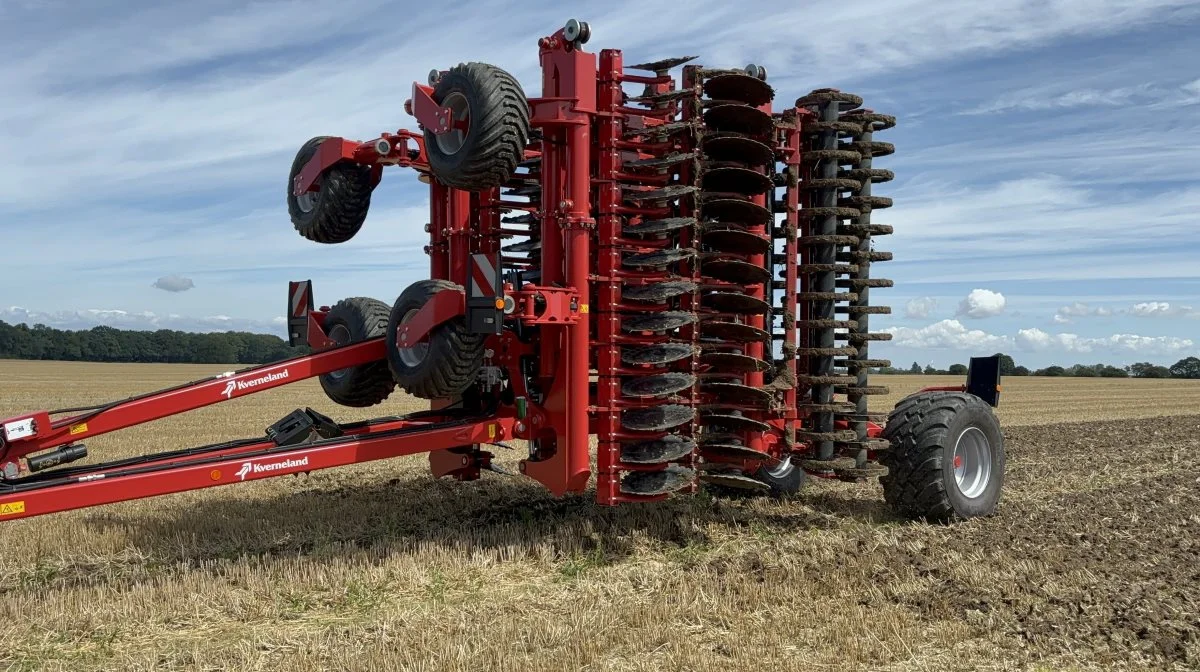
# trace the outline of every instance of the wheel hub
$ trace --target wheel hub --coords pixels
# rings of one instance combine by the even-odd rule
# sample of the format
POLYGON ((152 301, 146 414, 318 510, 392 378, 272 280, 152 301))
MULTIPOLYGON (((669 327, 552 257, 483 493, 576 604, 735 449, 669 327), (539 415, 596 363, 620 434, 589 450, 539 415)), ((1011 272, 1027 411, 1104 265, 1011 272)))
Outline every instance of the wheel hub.
POLYGON ((985 434, 977 427, 970 427, 963 431, 956 442, 952 457, 952 463, 957 487, 964 497, 972 499, 982 496, 990 481, 992 466, 992 451, 990 442, 985 434))
MULTIPOLYGON (((429 346, 427 342, 421 342, 408 347, 404 347, 397 345, 397 349, 399 357, 406 366, 415 368, 421 364, 426 358, 429 346)), ((400 321, 401 326, 408 323, 418 314, 419 310, 414 308, 406 312, 400 321)))
MULTIPOLYGON (((351 335, 345 324, 336 324, 329 330, 328 337, 338 346, 345 345, 351 341, 351 335)), ((343 368, 326 374, 329 379, 335 381, 340 380, 350 373, 351 368, 343 368)))
POLYGON ((470 111, 467 99, 462 93, 452 92, 442 101, 441 106, 450 110, 451 118, 451 128, 444 133, 435 136, 438 147, 445 154, 452 155, 458 152, 464 145, 469 128, 469 121, 470 111))
POLYGON ((319 175, 312 185, 316 188, 314 190, 306 191, 296 197, 296 203, 298 208, 305 213, 311 213, 316 207, 319 194, 319 190, 321 179, 319 175))

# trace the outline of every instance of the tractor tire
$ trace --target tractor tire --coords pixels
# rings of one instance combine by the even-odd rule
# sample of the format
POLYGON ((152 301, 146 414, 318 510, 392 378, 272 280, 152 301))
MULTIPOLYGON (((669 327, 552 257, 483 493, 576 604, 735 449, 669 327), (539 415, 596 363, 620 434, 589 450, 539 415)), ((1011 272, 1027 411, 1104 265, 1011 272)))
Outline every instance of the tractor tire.
POLYGON ((530 111, 528 101, 519 83, 506 71, 485 63, 465 63, 453 67, 437 82, 432 97, 439 106, 452 108, 456 121, 467 121, 467 130, 454 130, 439 136, 430 129, 424 129, 425 148, 433 175, 446 186, 468 191, 482 191, 503 185, 515 172, 531 136, 530 111))
POLYGON ((925 392, 912 395, 902 400, 891 413, 882 436, 891 442, 890 449, 882 451, 880 462, 889 469, 880 479, 886 501, 901 515, 930 522, 947 523, 991 515, 999 504, 1003 486, 1006 457, 1000 425, 990 406, 974 395, 956 392, 925 392))
POLYGON ((290 218, 294 228, 305 238, 316 243, 331 244, 346 242, 355 236, 365 222, 374 188, 371 176, 371 168, 347 161, 340 162, 327 169, 318 179, 318 190, 297 197, 293 192, 294 179, 316 152, 317 148, 328 137, 320 136, 311 139, 301 147, 293 162, 287 185, 287 202, 290 218))
MULTIPOLYGON (((373 406, 387 399, 395 388, 395 383, 386 361, 377 361, 328 373, 318 377, 321 387, 329 399, 340 405, 359 408, 373 406)), ((371 298, 354 297, 344 299, 333 306, 325 317, 324 328, 331 339, 339 345, 358 342, 385 335, 390 308, 387 304, 371 298)))
POLYGON ((438 399, 451 398, 461 394, 475 383, 484 358, 486 335, 469 333, 464 316, 460 316, 438 326, 430 334, 427 342, 405 348, 399 347, 397 340, 397 328, 414 315, 439 291, 448 290, 462 291, 462 287, 446 280, 422 280, 411 285, 401 293, 390 312, 387 329, 387 360, 393 378, 398 385, 417 397, 425 399, 438 399))

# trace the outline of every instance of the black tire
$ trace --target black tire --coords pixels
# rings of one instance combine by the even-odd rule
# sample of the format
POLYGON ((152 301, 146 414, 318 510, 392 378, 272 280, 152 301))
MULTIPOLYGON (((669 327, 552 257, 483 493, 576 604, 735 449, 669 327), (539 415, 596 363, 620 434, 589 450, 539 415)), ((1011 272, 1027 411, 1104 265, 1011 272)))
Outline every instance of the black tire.
POLYGON ((880 478, 886 501, 899 513, 907 517, 942 523, 947 523, 991 515, 999 505, 1003 487, 1006 457, 1000 425, 990 406, 974 395, 956 392, 928 392, 914 394, 902 400, 891 413, 882 436, 891 442, 891 448, 880 452, 880 462, 888 468, 888 474, 880 478), (982 464, 990 464, 990 475, 980 492, 972 497, 966 496, 955 478, 954 452, 956 444, 970 428, 979 431, 970 435, 986 437, 990 459, 978 460, 982 464))
POLYGON ((424 349, 398 347, 397 328, 407 315, 421 309, 438 291, 449 290, 463 291, 459 285, 445 280, 422 280, 411 285, 401 293, 390 311, 387 330, 387 360, 393 378, 398 385, 417 397, 427 399, 451 398, 461 394, 475 383, 484 358, 486 335, 469 333, 464 316, 455 318, 435 328, 430 334, 424 349))
MULTIPOLYGON (((373 406, 387 399, 395 388, 395 384, 386 361, 381 360, 325 374, 319 377, 320 384, 328 398, 340 405, 359 408, 373 406)), ((325 317, 324 327, 328 335, 339 345, 358 342, 385 335, 390 308, 384 302, 364 297, 345 298, 333 306, 325 317)))
POLYGON ((294 179, 312 157, 326 136, 314 137, 303 145, 294 159, 288 180, 287 193, 288 211, 294 227, 304 238, 318 243, 331 244, 346 242, 355 236, 365 221, 369 209, 373 187, 370 167, 344 161, 331 166, 319 177, 318 189, 310 198, 299 198, 293 194, 294 179))
POLYGON ((808 482, 808 474, 789 458, 786 466, 781 463, 769 468, 765 463, 750 473, 738 472, 748 477, 769 485, 769 491, 752 490, 707 483, 705 488, 714 495, 734 499, 742 499, 765 496, 773 498, 781 498, 798 493, 808 482))
POLYGON ((518 81, 504 70, 485 63, 465 63, 453 67, 437 82, 432 98, 440 105, 451 106, 456 100, 465 104, 469 126, 464 138, 452 133, 438 137, 431 128, 424 131, 426 151, 433 174, 444 185, 468 191, 480 191, 500 186, 509 180, 522 160, 531 135, 529 103, 518 81))

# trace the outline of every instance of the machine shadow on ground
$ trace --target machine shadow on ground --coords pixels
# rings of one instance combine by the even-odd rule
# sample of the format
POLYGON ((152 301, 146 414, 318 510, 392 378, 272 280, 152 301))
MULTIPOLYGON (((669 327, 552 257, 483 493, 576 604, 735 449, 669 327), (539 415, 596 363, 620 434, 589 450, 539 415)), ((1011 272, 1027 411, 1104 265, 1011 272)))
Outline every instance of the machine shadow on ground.
POLYGON ((601 558, 605 564, 617 563, 648 543, 676 549, 708 544, 714 529, 778 534, 830 529, 849 521, 869 525, 889 525, 903 522, 883 502, 877 486, 810 483, 800 494, 782 499, 713 496, 708 491, 654 503, 602 507, 596 504, 593 491, 556 498, 537 484, 509 477, 485 475, 482 481, 467 483, 416 476, 335 486, 316 485, 260 499, 226 498, 210 499, 183 506, 159 500, 160 511, 147 515, 144 507, 135 514, 98 512, 85 518, 91 527, 122 529, 138 549, 166 561, 195 561, 263 555, 317 556, 357 551, 406 553, 435 546, 458 553, 493 552, 508 557, 524 555, 569 557, 582 554, 601 558))

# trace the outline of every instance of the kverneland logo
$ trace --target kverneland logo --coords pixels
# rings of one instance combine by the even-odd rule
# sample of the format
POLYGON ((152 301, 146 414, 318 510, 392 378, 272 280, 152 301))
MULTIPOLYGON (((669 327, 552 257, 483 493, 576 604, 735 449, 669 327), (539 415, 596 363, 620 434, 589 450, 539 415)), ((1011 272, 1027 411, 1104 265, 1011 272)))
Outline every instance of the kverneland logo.
POLYGON ((246 475, 265 473, 294 468, 307 466, 310 458, 306 456, 300 459, 287 459, 282 461, 263 463, 244 462, 235 475, 241 480, 245 480, 246 475))
POLYGON ((232 380, 228 381, 221 394, 229 399, 236 390, 238 392, 268 383, 289 378, 289 370, 285 369, 280 372, 268 374, 260 377, 247 380, 232 380))

